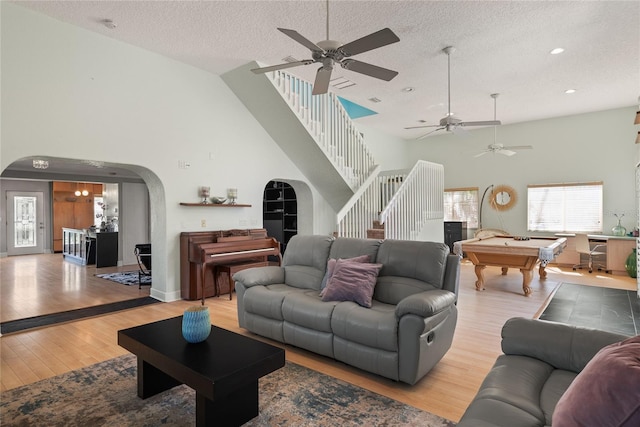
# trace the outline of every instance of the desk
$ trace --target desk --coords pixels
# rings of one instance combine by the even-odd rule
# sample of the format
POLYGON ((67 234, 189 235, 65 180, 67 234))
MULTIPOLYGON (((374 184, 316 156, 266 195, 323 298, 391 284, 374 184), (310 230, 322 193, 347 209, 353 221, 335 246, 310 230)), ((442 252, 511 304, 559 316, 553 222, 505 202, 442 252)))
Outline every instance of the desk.
POLYGON ((508 236, 495 236, 484 238, 475 238, 455 243, 456 253, 460 255, 463 251, 474 264, 477 278, 476 284, 476 291, 485 290, 483 272, 487 265, 502 267, 502 274, 506 275, 509 267, 520 269, 523 276, 523 290, 525 296, 529 296, 532 292, 529 286, 533 276, 533 269, 540 259, 539 274, 541 279, 546 279, 545 267, 551 261, 566 247, 567 238, 550 238, 538 237, 520 241, 508 236))
POLYGON ((286 365, 284 349, 214 326, 206 341, 190 345, 181 334, 182 316, 173 318, 118 331, 118 344, 137 356, 137 395, 144 399, 184 383, 196 391, 196 426, 209 426, 213 425, 240 426, 258 415, 258 379, 286 365))
MULTIPOLYGON (((626 275, 625 263, 627 258, 636 244, 636 238, 627 236, 614 236, 594 234, 589 234, 588 237, 592 245, 605 243, 607 247, 606 264, 606 273, 626 275)), ((567 237, 567 247, 562 254, 554 262, 560 265, 571 266, 581 263, 580 255, 575 249, 575 234, 565 233, 556 233, 557 237, 567 237)))

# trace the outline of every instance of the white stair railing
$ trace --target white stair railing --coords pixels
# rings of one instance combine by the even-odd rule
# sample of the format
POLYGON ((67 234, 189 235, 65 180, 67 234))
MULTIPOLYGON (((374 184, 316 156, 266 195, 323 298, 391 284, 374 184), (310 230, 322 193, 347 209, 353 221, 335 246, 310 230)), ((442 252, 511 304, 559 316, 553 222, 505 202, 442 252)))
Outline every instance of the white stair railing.
POLYGON ((443 212, 444 174, 443 165, 422 161, 418 161, 410 171, 401 170, 380 172, 374 177, 370 178, 343 209, 337 214, 337 235, 343 237, 366 238, 368 229, 372 227, 374 220, 379 220, 384 226, 385 238, 408 240, 414 240, 428 220, 442 218, 443 212))
POLYGON ((352 190, 356 190, 362 186, 369 176, 375 164, 374 159, 364 142, 362 137, 336 95, 330 92, 323 95, 312 95, 312 84, 283 71, 279 70, 266 74, 293 111, 340 173, 352 190))
POLYGON ((420 160, 413 167, 380 215, 380 222, 384 224, 385 238, 405 240, 414 240, 428 220, 442 218, 443 214, 444 179, 444 169, 442 165, 420 160))

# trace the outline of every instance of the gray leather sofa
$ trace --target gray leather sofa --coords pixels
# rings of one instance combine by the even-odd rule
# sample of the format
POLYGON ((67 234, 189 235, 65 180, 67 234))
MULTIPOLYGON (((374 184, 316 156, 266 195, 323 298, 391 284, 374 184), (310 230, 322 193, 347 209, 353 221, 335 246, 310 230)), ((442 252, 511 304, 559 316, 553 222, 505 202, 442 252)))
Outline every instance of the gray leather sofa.
MULTIPOLYGON (((559 400, 572 382, 599 350, 608 345, 624 340, 626 336, 598 330, 539 320, 520 318, 513 318, 506 322, 502 330, 502 349, 504 354, 499 357, 483 382, 477 394, 465 412, 457 427, 488 427, 493 426, 516 427, 551 426, 553 413, 559 400)), ((583 402, 587 407, 595 402, 583 402)))
POLYGON ((459 257, 450 254, 447 246, 441 243, 412 241, 336 238, 325 236, 297 235, 289 241, 281 266, 259 267, 238 272, 234 276, 240 326, 262 336, 311 351, 393 380, 414 384, 428 372, 444 355, 450 347, 457 320, 457 300, 460 264, 459 257), (376 281, 371 308, 367 308, 350 301, 323 301, 319 294, 329 259, 345 259, 360 256, 369 255, 371 261, 382 265, 376 281))

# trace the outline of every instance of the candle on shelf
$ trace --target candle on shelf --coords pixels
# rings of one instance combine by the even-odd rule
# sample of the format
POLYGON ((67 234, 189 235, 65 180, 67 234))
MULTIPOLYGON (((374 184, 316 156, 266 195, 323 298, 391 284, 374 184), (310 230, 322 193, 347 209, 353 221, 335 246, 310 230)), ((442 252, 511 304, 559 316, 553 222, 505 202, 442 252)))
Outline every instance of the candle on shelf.
POLYGON ((200 196, 202 200, 201 201, 202 204, 206 204, 209 203, 208 199, 210 195, 210 187, 206 186, 201 186, 199 190, 199 196, 200 196))
POLYGON ((236 204, 237 194, 237 188, 229 188, 227 191, 227 195, 230 204, 236 204))

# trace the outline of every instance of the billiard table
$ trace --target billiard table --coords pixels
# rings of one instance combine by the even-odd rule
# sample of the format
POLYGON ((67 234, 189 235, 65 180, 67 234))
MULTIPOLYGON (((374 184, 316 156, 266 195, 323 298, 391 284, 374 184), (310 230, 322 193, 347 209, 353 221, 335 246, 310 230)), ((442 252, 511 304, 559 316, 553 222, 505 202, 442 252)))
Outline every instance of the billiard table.
POLYGON ((454 243, 455 251, 460 256, 463 252, 475 266, 475 272, 477 279, 475 286, 478 291, 485 290, 483 272, 486 266, 497 266, 502 267, 502 274, 506 275, 509 268, 519 268, 523 277, 523 290, 525 296, 529 296, 532 292, 529 286, 533 276, 533 269, 539 262, 539 274, 541 279, 546 279, 545 267, 550 262, 566 247, 567 239, 563 237, 559 238, 553 237, 532 237, 519 240, 523 238, 509 236, 493 236, 484 238, 475 238, 454 243))

